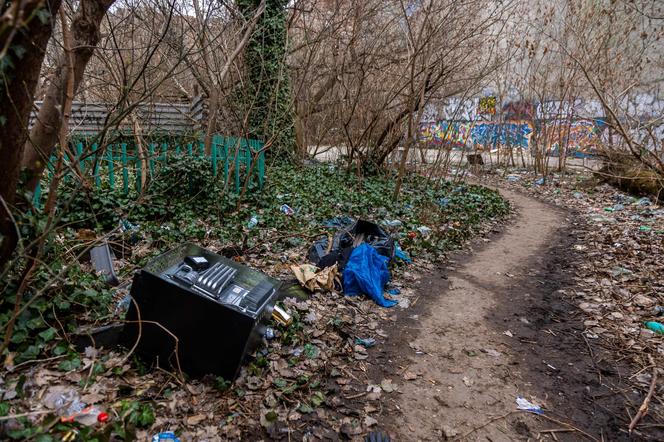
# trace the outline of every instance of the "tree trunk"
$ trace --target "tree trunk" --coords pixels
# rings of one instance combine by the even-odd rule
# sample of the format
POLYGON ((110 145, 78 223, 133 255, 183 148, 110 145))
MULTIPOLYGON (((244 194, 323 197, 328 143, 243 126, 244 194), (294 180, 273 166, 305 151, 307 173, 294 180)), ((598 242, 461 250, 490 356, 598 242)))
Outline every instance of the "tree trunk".
MULTIPOLYGON (((63 53, 59 58, 57 70, 49 85, 35 124, 30 132, 30 136, 25 144, 22 165, 29 173, 29 181, 26 187, 31 190, 35 189, 56 143, 62 122, 61 108, 65 100, 66 88, 69 73, 67 55, 63 53)), ((70 26, 70 32, 73 42, 72 48, 74 63, 74 94, 77 91, 88 63, 100 38, 99 28, 106 11, 115 0, 82 0, 70 26)))
POLYGON ((4 8, 2 19, 12 23, 0 32, 0 47, 11 49, 4 55, 11 64, 3 63, 2 82, 0 82, 0 164, 0 196, 2 200, 0 206, 0 270, 7 263, 18 241, 18 234, 10 212, 14 206, 22 156, 28 132, 27 128, 35 91, 47 45, 53 31, 54 17, 60 6, 61 0, 29 0, 23 3, 16 2, 4 8), (25 52, 13 51, 19 47, 25 52), (44 9, 49 14, 43 14, 44 9))

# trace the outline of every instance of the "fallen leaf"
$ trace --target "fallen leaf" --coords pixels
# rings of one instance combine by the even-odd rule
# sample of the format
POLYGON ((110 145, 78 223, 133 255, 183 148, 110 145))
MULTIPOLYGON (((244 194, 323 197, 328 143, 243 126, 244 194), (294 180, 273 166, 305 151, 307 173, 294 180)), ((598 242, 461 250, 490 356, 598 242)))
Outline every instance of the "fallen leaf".
POLYGON ((418 375, 412 372, 408 371, 406 371, 403 376, 404 379, 407 380, 412 380, 417 379, 418 375))
POLYGON ((187 426, 195 426, 207 419, 206 415, 202 414, 199 414, 187 417, 186 422, 187 426))

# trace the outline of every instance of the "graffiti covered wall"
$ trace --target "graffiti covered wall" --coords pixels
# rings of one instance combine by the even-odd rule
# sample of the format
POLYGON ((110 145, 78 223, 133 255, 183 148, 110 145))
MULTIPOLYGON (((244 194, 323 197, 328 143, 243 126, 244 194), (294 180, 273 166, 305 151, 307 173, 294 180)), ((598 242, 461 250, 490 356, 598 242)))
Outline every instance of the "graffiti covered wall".
POLYGON ((552 122, 540 123, 541 127, 539 132, 543 134, 543 138, 547 145, 547 150, 556 155, 560 152, 561 143, 566 148, 567 155, 571 155, 579 157, 592 156, 601 141, 602 133, 605 127, 605 122, 600 119, 580 119, 570 122, 552 122))
POLYGON ((478 122, 440 121, 420 124, 419 138, 422 142, 455 149, 470 149, 492 151, 502 148, 518 148, 526 150, 531 147, 531 140, 534 135, 538 136, 540 142, 545 144, 545 150, 557 155, 559 151, 561 142, 566 145, 568 154, 579 156, 591 155, 601 140, 602 132, 605 125, 603 121, 598 119, 580 119, 572 122, 541 121, 537 122, 535 128, 531 122, 524 120, 518 120, 502 122, 478 122))
POLYGON ((457 149, 466 147, 483 150, 495 150, 502 147, 519 147, 524 149, 528 148, 533 130, 531 123, 524 121, 512 121, 503 123, 493 122, 458 122, 441 121, 432 123, 425 123, 420 126, 420 140, 424 142, 457 149))

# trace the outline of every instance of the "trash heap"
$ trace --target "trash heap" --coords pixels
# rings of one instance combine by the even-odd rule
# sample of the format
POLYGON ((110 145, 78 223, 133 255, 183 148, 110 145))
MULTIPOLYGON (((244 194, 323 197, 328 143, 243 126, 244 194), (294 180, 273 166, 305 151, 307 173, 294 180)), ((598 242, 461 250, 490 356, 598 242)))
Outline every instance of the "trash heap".
MULTIPOLYGON (((325 237, 315 242, 309 250, 308 257, 314 268, 308 265, 292 266, 293 271, 301 284, 311 290, 319 289, 338 290, 350 296, 365 294, 381 307, 391 307, 397 304, 397 300, 385 299, 384 290, 390 278, 388 265, 395 256, 396 244, 392 237, 376 224, 364 220, 350 221, 352 225, 342 228, 330 239, 325 237), (325 275, 320 284, 320 275, 325 275), (338 279, 338 272, 343 276, 338 279), (307 277, 304 268, 309 272, 307 277), (311 281, 317 281, 314 286, 311 281)), ((334 225, 328 221, 325 225, 334 225)))

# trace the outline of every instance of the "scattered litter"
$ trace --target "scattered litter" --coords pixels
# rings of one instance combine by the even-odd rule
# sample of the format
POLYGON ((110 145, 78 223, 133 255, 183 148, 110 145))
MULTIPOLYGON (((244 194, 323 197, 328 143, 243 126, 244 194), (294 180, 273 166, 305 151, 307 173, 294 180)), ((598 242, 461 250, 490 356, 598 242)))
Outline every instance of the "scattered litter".
POLYGON ((81 411, 68 416, 61 416, 61 422, 66 423, 76 422, 86 426, 92 426, 98 423, 106 423, 109 419, 109 415, 101 410, 94 406, 90 406, 81 410, 81 411))
POLYGON ((120 316, 125 313, 127 312, 131 303, 131 297, 128 293, 125 296, 120 299, 116 305, 115 310, 115 314, 116 316, 120 316))
POLYGON ((538 414, 543 414, 543 411, 540 405, 535 404, 529 401, 522 397, 517 397, 516 401, 518 409, 531 412, 538 414))
POLYGON ((56 414, 60 416, 70 416, 81 412, 87 405, 81 401, 79 394, 76 390, 60 386, 53 386, 46 394, 43 401, 45 406, 55 410, 56 414))
POLYGON ((429 237, 432 232, 432 229, 426 226, 421 226, 416 229, 424 238, 425 238, 429 237))
POLYGON ((351 254, 357 246, 364 243, 373 246, 379 254, 390 259, 394 256, 395 250, 394 241, 391 236, 375 223, 363 220, 358 220, 351 226, 341 230, 334 235, 331 245, 328 237, 315 241, 308 251, 308 258, 310 262, 320 268, 324 268, 334 264, 338 264, 339 271, 343 271, 348 260, 351 254))
POLYGON ((514 175, 508 175, 507 177, 507 181, 510 182, 515 182, 520 180, 521 178, 520 176, 514 175))
POLYGON ((462 379, 463 383, 468 387, 472 386, 473 383, 472 382, 467 376, 464 376, 462 379))
POLYGON ((319 290, 333 291, 335 288, 335 281, 338 285, 340 283, 338 269, 336 264, 322 269, 310 264, 304 264, 300 265, 294 265, 290 267, 298 282, 304 287, 313 292, 319 290))
POLYGON ((412 263, 412 259, 410 257, 407 252, 403 251, 398 243, 396 243, 395 246, 395 252, 394 256, 407 264, 411 264, 412 263))
POLYGON ((366 243, 362 243, 353 250, 343 273, 343 288, 346 295, 353 296, 361 294, 365 294, 369 296, 379 305, 385 307, 393 307, 398 302, 385 299, 383 295, 383 290, 390 277, 389 271, 387 267, 388 258, 378 253, 375 248, 366 243))
POLYGON ((660 316, 664 315, 664 307, 660 306, 656 306, 654 309, 654 313, 656 316, 660 316))
POLYGON ((656 333, 664 335, 664 324, 657 322, 653 321, 649 321, 645 323, 646 327, 656 333))
POLYGON ((652 229, 652 227, 643 225, 639 227, 639 230, 645 232, 650 232, 652 229))
POLYGON ((652 201, 648 198, 647 197, 643 197, 637 201, 637 205, 642 206, 648 206, 652 205, 652 201))
POLYGON ((250 229, 255 228, 258 223, 258 217, 255 215, 253 215, 250 219, 248 223, 247 222, 247 227, 250 229))
POLYGON ((176 436, 174 432, 170 431, 165 431, 167 432, 163 432, 153 435, 151 441, 152 442, 169 442, 167 441, 176 442, 180 442, 180 439, 176 436))
POLYGON ((386 294, 387 292, 390 295, 395 296, 400 294, 401 293, 400 289, 396 288, 392 288, 392 289, 387 290, 386 294))
POLYGON ((446 197, 442 198, 441 197, 438 201, 438 203, 441 207, 445 207, 449 205, 450 203, 450 199, 446 197))
POLYGON ((90 252, 90 257, 96 273, 105 276, 106 283, 111 286, 118 286, 119 281, 115 271, 113 261, 114 257, 108 243, 104 242, 104 243, 91 249, 90 252))
POLYGON ((356 337, 355 342, 357 344, 362 346, 366 348, 370 348, 376 345, 376 340, 373 338, 362 338, 356 337))
POLYGON ((615 266, 611 271, 611 275, 615 277, 617 277, 623 275, 628 275, 632 273, 630 270, 620 266, 615 266))
POLYGON ((543 185, 545 184, 545 180, 544 178, 541 178, 537 179, 533 182, 537 185, 543 185))
POLYGON ((380 223, 387 227, 392 228, 394 228, 399 227, 403 225, 402 221, 398 220, 399 219, 396 219, 392 220, 384 220, 380 223))
POLYGON ((504 331, 503 334, 511 338, 512 336, 513 338, 513 335, 511 331, 507 330, 508 331, 504 331))
POLYGON ((574 198, 579 199, 583 198, 584 194, 581 192, 574 192, 573 195, 574 198))
POLYGON ((286 204, 284 204, 280 207, 280 211, 286 215, 289 216, 293 215, 295 212, 291 207, 286 204))

